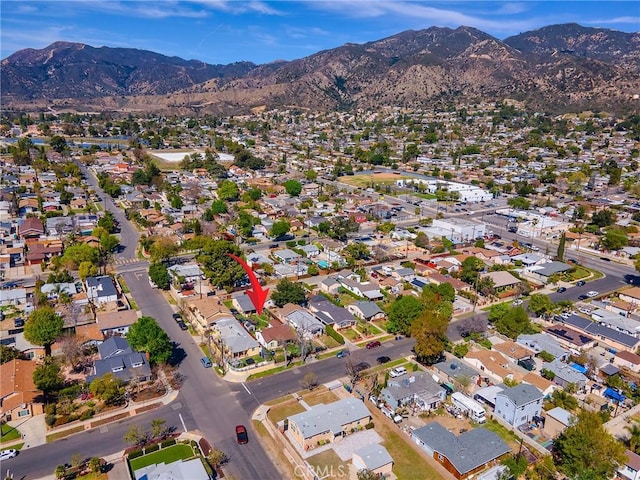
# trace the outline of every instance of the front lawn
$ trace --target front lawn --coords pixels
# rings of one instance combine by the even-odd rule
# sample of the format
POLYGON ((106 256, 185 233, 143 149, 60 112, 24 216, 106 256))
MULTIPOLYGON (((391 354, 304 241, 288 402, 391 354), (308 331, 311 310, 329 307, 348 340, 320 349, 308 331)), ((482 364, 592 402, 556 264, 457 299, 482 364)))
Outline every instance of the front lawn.
POLYGON ((303 399, 308 405, 313 406, 321 404, 325 404, 333 402, 339 399, 338 398, 333 391, 327 390, 326 388, 324 389, 308 393, 302 396, 303 399))
POLYGON ((360 339, 360 334, 351 328, 341 330, 340 333, 349 340, 353 342, 354 341, 358 339, 360 339))
POLYGON ((151 465, 161 463, 168 464, 183 459, 189 459, 195 456, 192 447, 186 444, 179 444, 164 448, 163 448, 155 452, 133 459, 129 461, 131 468, 134 472, 139 469, 151 465))
POLYGON ((268 417, 273 423, 275 426, 280 421, 285 419, 292 415, 304 412, 305 408, 296 400, 291 400, 286 402, 279 405, 274 406, 270 409, 268 413, 268 417))
POLYGON ((20 432, 16 428, 11 426, 7 424, 2 424, 1 426, 0 443, 12 441, 20 438, 21 436, 20 432))
POLYGON ((321 335, 318 340, 328 348, 332 348, 337 347, 340 345, 336 340, 329 336, 325 334, 321 335))

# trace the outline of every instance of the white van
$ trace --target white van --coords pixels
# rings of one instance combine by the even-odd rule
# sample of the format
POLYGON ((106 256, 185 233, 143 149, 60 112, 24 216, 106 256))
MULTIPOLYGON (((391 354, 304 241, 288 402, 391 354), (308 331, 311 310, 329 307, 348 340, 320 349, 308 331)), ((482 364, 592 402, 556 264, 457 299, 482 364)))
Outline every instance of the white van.
POLYGON ((406 374, 407 373, 407 369, 405 367, 401 366, 400 367, 396 367, 392 369, 391 368, 390 374, 389 372, 390 377, 395 378, 406 374))

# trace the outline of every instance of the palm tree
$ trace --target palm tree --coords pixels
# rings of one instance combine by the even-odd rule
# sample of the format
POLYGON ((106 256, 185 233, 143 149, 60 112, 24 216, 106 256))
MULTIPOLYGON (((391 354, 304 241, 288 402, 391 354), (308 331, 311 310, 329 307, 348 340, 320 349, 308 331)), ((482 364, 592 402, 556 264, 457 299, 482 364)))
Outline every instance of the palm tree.
POLYGON ((625 429, 629 432, 629 436, 626 440, 630 450, 636 453, 640 450, 640 423, 636 421, 633 424, 625 426, 625 429))

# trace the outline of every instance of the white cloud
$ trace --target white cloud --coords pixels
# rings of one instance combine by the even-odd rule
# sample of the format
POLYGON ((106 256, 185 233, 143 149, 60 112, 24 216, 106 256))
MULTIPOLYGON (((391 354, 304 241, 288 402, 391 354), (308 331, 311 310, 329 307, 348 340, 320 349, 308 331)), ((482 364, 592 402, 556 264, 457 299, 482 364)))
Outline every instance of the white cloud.
POLYGON ((629 24, 633 25, 640 26, 640 17, 626 16, 621 16, 623 17, 618 17, 610 19, 583 20, 582 19, 582 23, 593 25, 594 24, 629 24))

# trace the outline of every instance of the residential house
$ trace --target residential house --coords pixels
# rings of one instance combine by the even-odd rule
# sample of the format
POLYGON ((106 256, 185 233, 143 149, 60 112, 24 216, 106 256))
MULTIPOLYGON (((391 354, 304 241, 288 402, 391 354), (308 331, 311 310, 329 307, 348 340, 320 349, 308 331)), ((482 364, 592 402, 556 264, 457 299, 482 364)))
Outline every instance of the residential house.
POLYGON ((179 285, 185 283, 189 283, 194 284, 204 280, 204 274, 201 269, 200 266, 194 263, 188 264, 178 264, 170 266, 167 270, 172 280, 171 284, 179 285))
POLYGON ((382 389, 379 398, 395 410, 400 407, 407 406, 421 412, 434 410, 438 408, 440 404, 446 400, 446 390, 435 381, 433 379, 431 375, 425 372, 415 372, 410 375, 394 378, 389 378, 386 387, 382 389))
POLYGON ((307 310, 297 305, 291 304, 286 304, 281 311, 281 317, 296 330, 296 332, 309 338, 320 335, 324 332, 325 326, 317 317, 307 310))
POLYGON ((640 305, 640 287, 632 287, 627 289, 619 291, 619 298, 624 301, 635 305, 637 309, 640 305))
POLYGON ((445 382, 454 384, 459 383, 459 380, 469 381, 470 387, 477 384, 481 376, 480 372, 466 362, 455 357, 436 363, 432 367, 437 378, 433 378, 438 382, 445 382))
POLYGON ((559 342, 552 336, 546 333, 538 333, 536 334, 522 334, 517 337, 517 343, 518 343, 533 350, 537 355, 543 351, 544 351, 550 354, 555 358, 564 361, 568 360, 571 353, 568 349, 563 348, 559 342))
POLYGON ((87 296, 89 300, 95 304, 102 304, 112 302, 116 302, 118 299, 118 293, 113 280, 110 276, 99 276, 97 277, 88 277, 86 280, 87 296))
POLYGON ((277 250, 273 252, 273 256, 281 263, 286 264, 292 264, 298 261, 301 257, 299 254, 289 249, 280 249, 282 250, 277 250))
POLYGON ((379 476, 381 478, 386 478, 392 476, 393 459, 385 448, 378 444, 370 444, 357 450, 352 453, 352 463, 357 471, 365 470, 379 476))
POLYGON ((523 273, 533 280, 544 284, 548 284, 554 275, 571 270, 573 267, 565 263, 557 261, 553 261, 538 265, 525 269, 523 273))
POLYGON ((7 421, 27 418, 44 413, 42 398, 42 391, 38 390, 35 385, 33 379, 33 374, 38 365, 35 361, 14 359, 0 365, 0 417, 3 421, 7 421))
POLYGON ((371 416, 367 408, 361 400, 352 397, 325 404, 319 404, 304 412, 288 417, 288 431, 292 440, 296 442, 300 447, 306 450, 316 447, 319 443, 329 442, 330 443, 339 442, 353 430, 362 430, 371 420, 371 416))
POLYGON ((480 371, 483 377, 487 378, 493 383, 500 383, 506 380, 520 380, 521 375, 514 367, 513 363, 508 360, 501 353, 496 351, 479 350, 468 352, 465 356, 465 361, 480 371))
POLYGON ((568 411, 560 407, 554 407, 554 408, 545 412, 544 417, 545 418, 543 432, 548 436, 555 439, 557 437, 566 430, 566 428, 570 426, 575 417, 568 411))
POLYGON ((29 217, 24 219, 22 223, 18 229, 18 234, 20 238, 25 239, 31 239, 38 238, 43 235, 45 231, 44 226, 42 222, 39 218, 35 217, 29 217))
POLYGON ((277 324, 263 329, 260 331, 256 332, 256 338, 261 345, 269 350, 273 350, 279 347, 295 341, 296 337, 295 330, 288 324, 277 324))
POLYGON ((435 421, 411 432, 411 438, 434 459, 457 479, 465 479, 491 466, 498 464, 511 450, 507 444, 495 433, 483 428, 475 428, 457 436, 435 421))
POLYGON ((163 463, 155 464, 140 468, 133 472, 134 480, 209 480, 210 476, 205 469, 202 461, 199 457, 188 460, 178 460, 167 464, 163 463))
POLYGON ((3 288, 5 289, 0 289, 0 306, 15 305, 26 304, 27 293, 25 288, 15 288, 9 289, 3 288))
POLYGON ((620 478, 622 480, 640 480, 640 455, 637 454, 630 450, 626 450, 625 454, 626 460, 623 465, 618 468, 617 473, 617 478, 620 478))
POLYGON ((594 337, 601 343, 607 344, 608 346, 617 350, 625 350, 635 352, 640 345, 640 338, 638 338, 589 320, 574 314, 567 318, 559 317, 555 317, 556 320, 594 337))
POLYGON ((231 357, 236 358, 256 355, 260 353, 260 344, 242 327, 238 321, 233 318, 223 318, 215 321, 214 329, 219 335, 221 341, 224 345, 227 352, 231 357))
POLYGON ((552 362, 545 364, 544 369, 552 372, 555 376, 553 379, 554 382, 564 388, 570 384, 574 384, 578 390, 582 390, 585 388, 588 378, 583 374, 565 363, 563 363, 556 359, 552 362))
POLYGON ((355 324, 356 322, 354 315, 344 308, 334 304, 323 295, 317 295, 310 298, 308 304, 309 309, 324 325, 331 325, 335 328, 346 328, 355 324))
POLYGON ((522 378, 523 382, 534 386, 540 390, 545 397, 549 396, 557 387, 553 382, 543 377, 535 372, 527 372, 522 378))
POLYGON ((384 297, 380 290, 378 283, 368 282, 362 283, 356 280, 349 278, 338 278, 338 281, 342 287, 359 297, 373 301, 380 300, 384 297))
POLYGON ((364 321, 369 321, 381 319, 385 319, 385 313, 375 302, 367 301, 356 301, 355 303, 351 304, 346 307, 348 311, 356 317, 364 321))
POLYGON ((640 333, 640 321, 621 315, 620 313, 601 308, 596 308, 590 312, 592 320, 593 320, 601 325, 626 334, 631 336, 638 337, 640 333))
POLYGON ((134 351, 125 338, 115 336, 107 339, 98 346, 99 360, 95 360, 93 366, 92 374, 87 377, 88 383, 106 374, 111 373, 116 377, 127 383, 134 379, 139 382, 144 382, 151 379, 151 369, 144 353, 134 351))
POLYGON ((635 353, 630 352, 626 351, 620 351, 615 353, 613 357, 613 364, 618 367, 625 368, 637 373, 640 372, 640 356, 635 353))
POLYGON ((596 343, 594 338, 579 331, 561 324, 557 324, 550 327, 545 328, 544 331, 549 334, 554 336, 561 344, 573 351, 585 351, 593 347, 596 343))
POLYGON ((523 383, 512 387, 508 387, 497 393, 494 414, 515 428, 521 425, 532 421, 534 417, 539 416, 542 408, 543 399, 543 395, 537 388, 529 384, 523 383))
POLYGON ((533 361, 534 351, 529 349, 518 343, 511 341, 506 341, 502 343, 497 343, 492 346, 492 350, 495 350, 499 352, 513 363, 522 365, 527 363, 531 364, 533 361))
POLYGON ((252 299, 245 293, 235 296, 232 300, 233 307, 241 313, 245 315, 257 312, 256 311, 256 308, 253 303, 252 299))
POLYGON ((319 283, 319 288, 321 292, 327 293, 333 295, 337 294, 341 286, 337 279, 333 277, 328 277, 324 279, 319 283))
POLYGON ((520 284, 521 284, 521 280, 517 278, 507 271, 496 271, 492 272, 485 273, 480 275, 481 278, 488 278, 492 280, 494 288, 497 292, 503 292, 514 289, 520 284))
POLYGON ((187 310, 201 331, 203 331, 214 325, 216 320, 220 318, 226 318, 232 316, 230 310, 216 297, 206 297, 190 299, 187 303, 187 310))
POLYGON ((126 336, 131 325, 136 322, 138 318, 136 310, 120 310, 122 311, 104 312, 98 311, 96 314, 96 322, 97 326, 100 330, 105 338, 113 336, 126 336))
POLYGON ((304 251, 307 257, 312 258, 317 256, 320 254, 320 250, 316 245, 312 244, 307 244, 309 245, 304 245, 300 247, 299 248, 303 251, 304 251))

